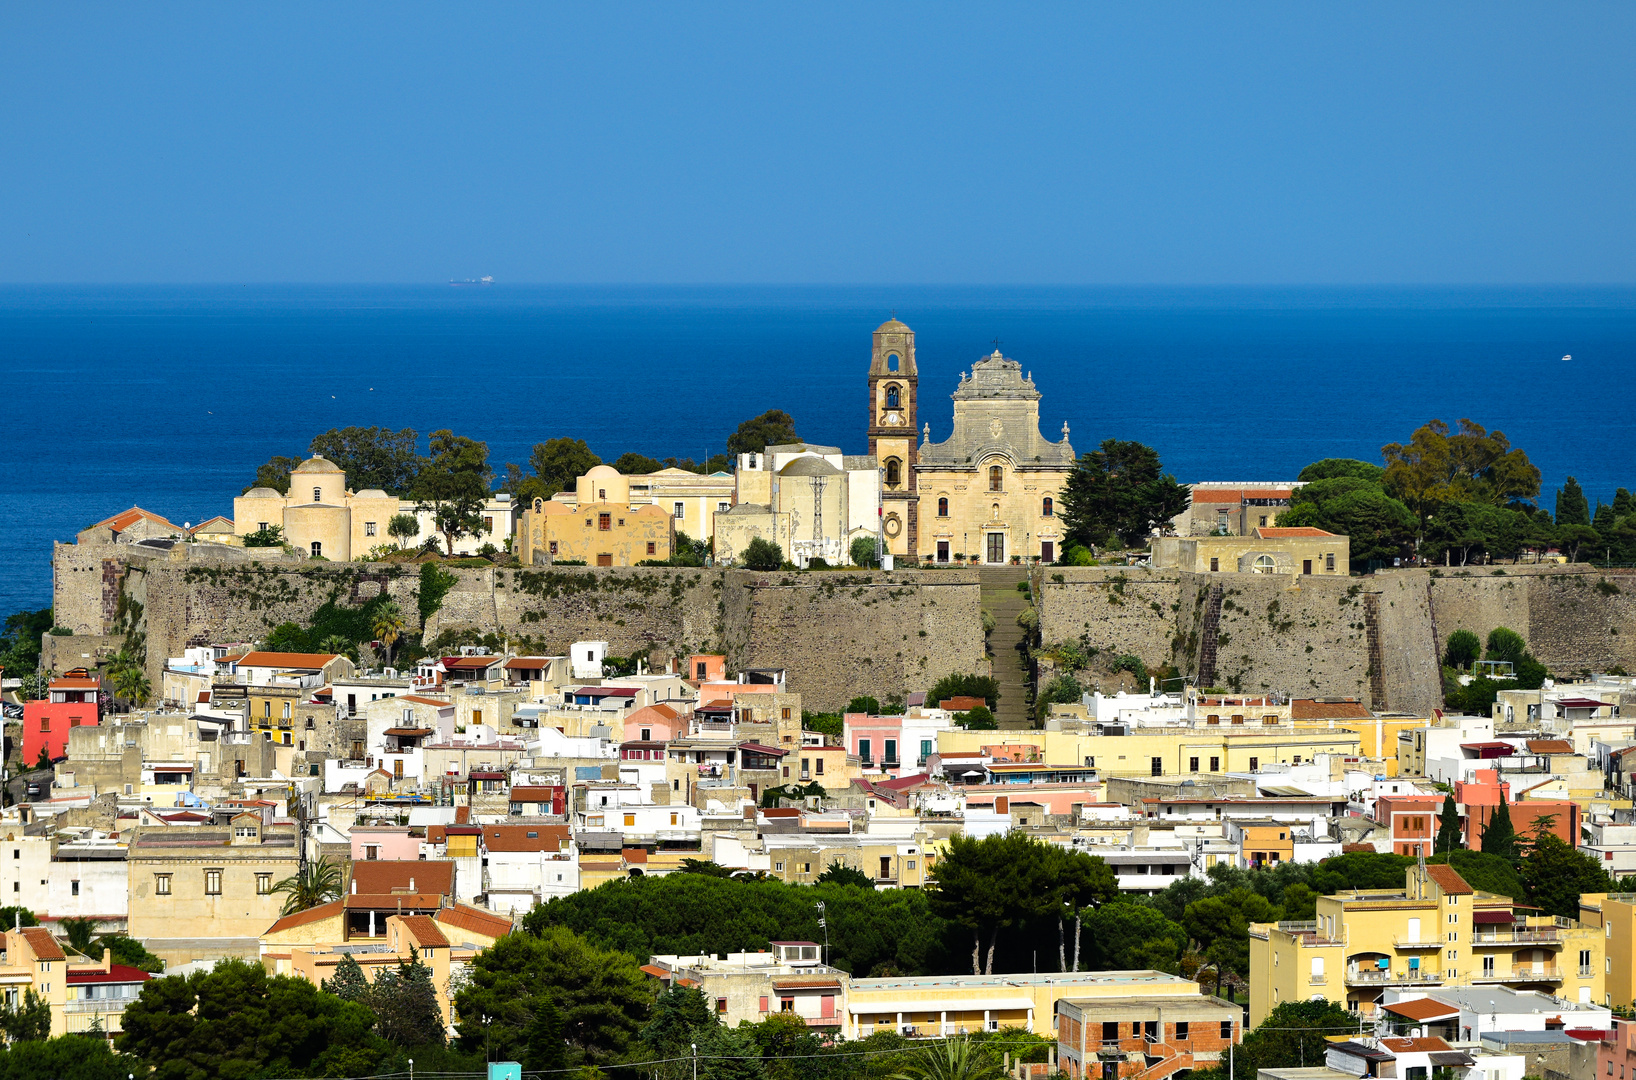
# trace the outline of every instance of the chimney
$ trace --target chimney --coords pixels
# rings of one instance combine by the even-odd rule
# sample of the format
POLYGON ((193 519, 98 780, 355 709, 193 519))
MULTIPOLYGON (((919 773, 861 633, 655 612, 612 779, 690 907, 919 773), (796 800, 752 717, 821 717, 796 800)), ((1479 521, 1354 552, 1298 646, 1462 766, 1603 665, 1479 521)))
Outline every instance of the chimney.
POLYGON ((351 883, 351 893, 356 896, 357 890, 355 876, 351 883))
POLYGON ((416 890, 415 889, 415 880, 412 875, 409 880, 409 890, 410 894, 414 894, 416 890))
POLYGON ((105 945, 103 949, 102 963, 104 973, 111 973, 111 950, 105 945))

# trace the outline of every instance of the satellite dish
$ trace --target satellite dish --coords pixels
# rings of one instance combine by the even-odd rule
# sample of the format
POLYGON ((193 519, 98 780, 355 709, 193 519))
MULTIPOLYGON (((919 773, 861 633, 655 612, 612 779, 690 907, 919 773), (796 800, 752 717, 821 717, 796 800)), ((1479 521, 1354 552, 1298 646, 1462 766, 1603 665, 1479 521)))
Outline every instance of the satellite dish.
POLYGON ((1563 362, 1571 361, 1572 358, 1570 353, 1570 355, 1565 355, 1561 358, 1563 362))

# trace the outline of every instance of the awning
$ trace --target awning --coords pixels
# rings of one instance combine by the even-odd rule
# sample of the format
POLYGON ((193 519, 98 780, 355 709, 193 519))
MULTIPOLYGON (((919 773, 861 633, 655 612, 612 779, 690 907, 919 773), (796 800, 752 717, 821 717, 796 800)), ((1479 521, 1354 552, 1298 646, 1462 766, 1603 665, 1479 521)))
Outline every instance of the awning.
POLYGON ((952 996, 946 999, 931 998, 917 999, 885 999, 878 1001, 848 1002, 847 1011, 855 1015, 892 1014, 921 1014, 945 1012, 1026 1011, 1035 1008, 1032 998, 969 998, 952 996))
POLYGON ((1513 913, 1509 910, 1476 910, 1473 914, 1473 920, 1475 924, 1511 924, 1514 920, 1513 913))
POLYGON ((1462 743, 1460 747, 1464 750, 1475 751, 1480 759, 1485 759, 1512 756, 1515 752, 1514 746, 1508 743, 1493 741, 1462 743))
POLYGON ((788 751, 752 742, 739 743, 739 749, 753 753, 779 757, 786 756, 788 751))
POLYGON ((423 737, 432 734, 432 729, 420 728, 406 728, 399 727, 395 728, 389 728, 384 731, 384 735, 395 737, 423 737))

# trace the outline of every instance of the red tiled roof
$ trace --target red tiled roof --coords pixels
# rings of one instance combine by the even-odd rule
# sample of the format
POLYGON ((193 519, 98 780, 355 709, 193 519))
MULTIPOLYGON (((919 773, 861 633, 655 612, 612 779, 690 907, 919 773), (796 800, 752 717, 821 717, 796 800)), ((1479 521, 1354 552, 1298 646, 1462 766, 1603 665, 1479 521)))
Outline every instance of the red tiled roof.
POLYGON ((340 915, 343 909, 342 901, 337 900, 282 917, 273 923, 263 934, 269 934, 322 920, 340 915))
POLYGON ((320 654, 260 651, 247 654, 238 660, 239 667, 266 667, 319 670, 337 658, 337 654, 320 654))
POLYGON ((1220 488, 1204 489, 1193 489, 1192 498, 1193 503, 1239 503, 1242 499, 1242 489, 1224 489, 1220 488))
POLYGON ((1344 701, 1321 701, 1314 699, 1291 699, 1291 718, 1296 720, 1307 719, 1368 719, 1374 717, 1369 709, 1355 699, 1348 699, 1344 701))
POLYGON ((542 657, 518 657, 506 661, 503 666, 506 670, 538 670, 548 666, 550 658, 542 657))
POLYGON ((112 964, 109 971, 95 970, 68 971, 66 982, 70 985, 76 985, 110 983, 136 983, 151 980, 154 976, 146 971, 125 965, 112 964))
POLYGON ((1259 527, 1255 531, 1259 537, 1264 539, 1287 538, 1318 538, 1335 537, 1339 535, 1313 527, 1273 527, 1259 527))
POLYGON ((787 755, 788 751, 753 742, 744 742, 737 745, 739 749, 761 754, 781 757, 787 755))
POLYGON ((383 735, 398 737, 421 737, 433 734, 432 729, 424 728, 415 728, 393 727, 384 730, 383 735))
POLYGON ((100 681, 95 678, 56 678, 49 681, 49 689, 100 689, 100 681))
POLYGON ((489 825, 482 828, 485 845, 490 851, 503 852, 553 852, 561 850, 562 842, 570 838, 572 829, 566 825, 517 825, 497 826, 489 825))
POLYGON ((533 785, 521 785, 510 788, 510 801, 517 802, 551 802, 556 794, 555 789, 549 786, 533 785))
POLYGON ((402 695, 393 700, 404 701, 433 706, 440 708, 453 708, 452 702, 415 695, 402 695))
POLYGON ((1433 998, 1427 997, 1400 1002, 1383 1006, 1387 1011, 1417 1021, 1426 1021, 1458 1015, 1459 1011, 1458 1007, 1445 1004, 1433 998))
POLYGON ((441 662, 446 670, 483 670, 500 662, 500 658, 496 656, 480 656, 478 657, 453 657, 443 658, 441 662))
POLYGON ((1453 867, 1445 865, 1430 865, 1426 867, 1426 872, 1445 894, 1456 895, 1470 895, 1475 891, 1459 874, 1453 867))
POLYGON ((117 532, 122 532, 138 521, 146 519, 180 532, 180 528, 161 516, 137 507, 133 507, 125 511, 95 524, 90 528, 108 527, 117 532))
POLYGON ((446 947, 450 944, 433 918, 425 915, 410 915, 401 917, 401 921, 405 929, 421 949, 432 947, 446 947))
POLYGON ((1597 700, 1580 697, 1581 698, 1568 698, 1555 700, 1554 704, 1560 707, 1571 708, 1599 708, 1606 707, 1609 703, 1597 700))
POLYGON ((489 938, 498 938, 510 932, 512 928, 511 920, 476 907, 458 903, 442 908, 435 917, 440 924, 457 928, 489 938))
POLYGON ((1540 739, 1542 740, 1527 740, 1525 744, 1530 753, 1539 754, 1573 754, 1572 744, 1566 740, 1540 739))
POLYGON ((353 861, 349 888, 360 894, 390 894, 395 892, 408 893, 412 879, 416 893, 439 893, 447 896, 453 892, 455 863, 447 860, 405 861, 383 860, 379 861, 353 861))
POLYGON ((13 934, 21 934, 28 944, 38 960, 57 960, 66 959, 64 952, 49 931, 41 927, 30 927, 12 931, 13 934))

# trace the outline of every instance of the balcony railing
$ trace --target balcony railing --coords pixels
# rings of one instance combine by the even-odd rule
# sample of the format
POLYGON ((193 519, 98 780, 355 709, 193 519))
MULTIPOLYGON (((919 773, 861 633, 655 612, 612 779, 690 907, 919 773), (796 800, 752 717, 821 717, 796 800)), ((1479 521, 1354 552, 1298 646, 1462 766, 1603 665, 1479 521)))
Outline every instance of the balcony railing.
POLYGON ((1540 928, 1526 930, 1495 932, 1475 932, 1472 937, 1472 945, 1477 946, 1507 946, 1541 944, 1560 945, 1563 941, 1561 930, 1553 928, 1540 928))
POLYGON ((1309 984, 1317 986, 1326 985, 1328 980, 1326 974, 1312 974, 1309 978, 1309 984))
POLYGON ((1375 986, 1396 985, 1432 985, 1441 984, 1442 976, 1429 968, 1416 968, 1405 971, 1395 971, 1375 969, 1351 969, 1346 972, 1345 981, 1348 985, 1375 986))
POLYGON ((136 999, 102 999, 80 1000, 66 1002, 63 1006, 66 1013, 99 1013, 107 1015, 116 1015, 121 1014, 128 1003, 136 999))
POLYGON ((1558 968, 1549 966, 1538 968, 1530 966, 1510 969, 1484 969, 1473 974, 1473 983, 1502 983, 1550 981, 1557 982, 1563 980, 1563 972, 1558 968))
POLYGON ((1583 965, 1578 968, 1578 977, 1583 978, 1590 978, 1595 976, 1595 966, 1583 965))
POLYGON ((1440 948, 1444 945, 1443 941, 1436 939, 1425 939, 1400 936, 1394 939, 1395 948, 1406 949, 1440 948))

